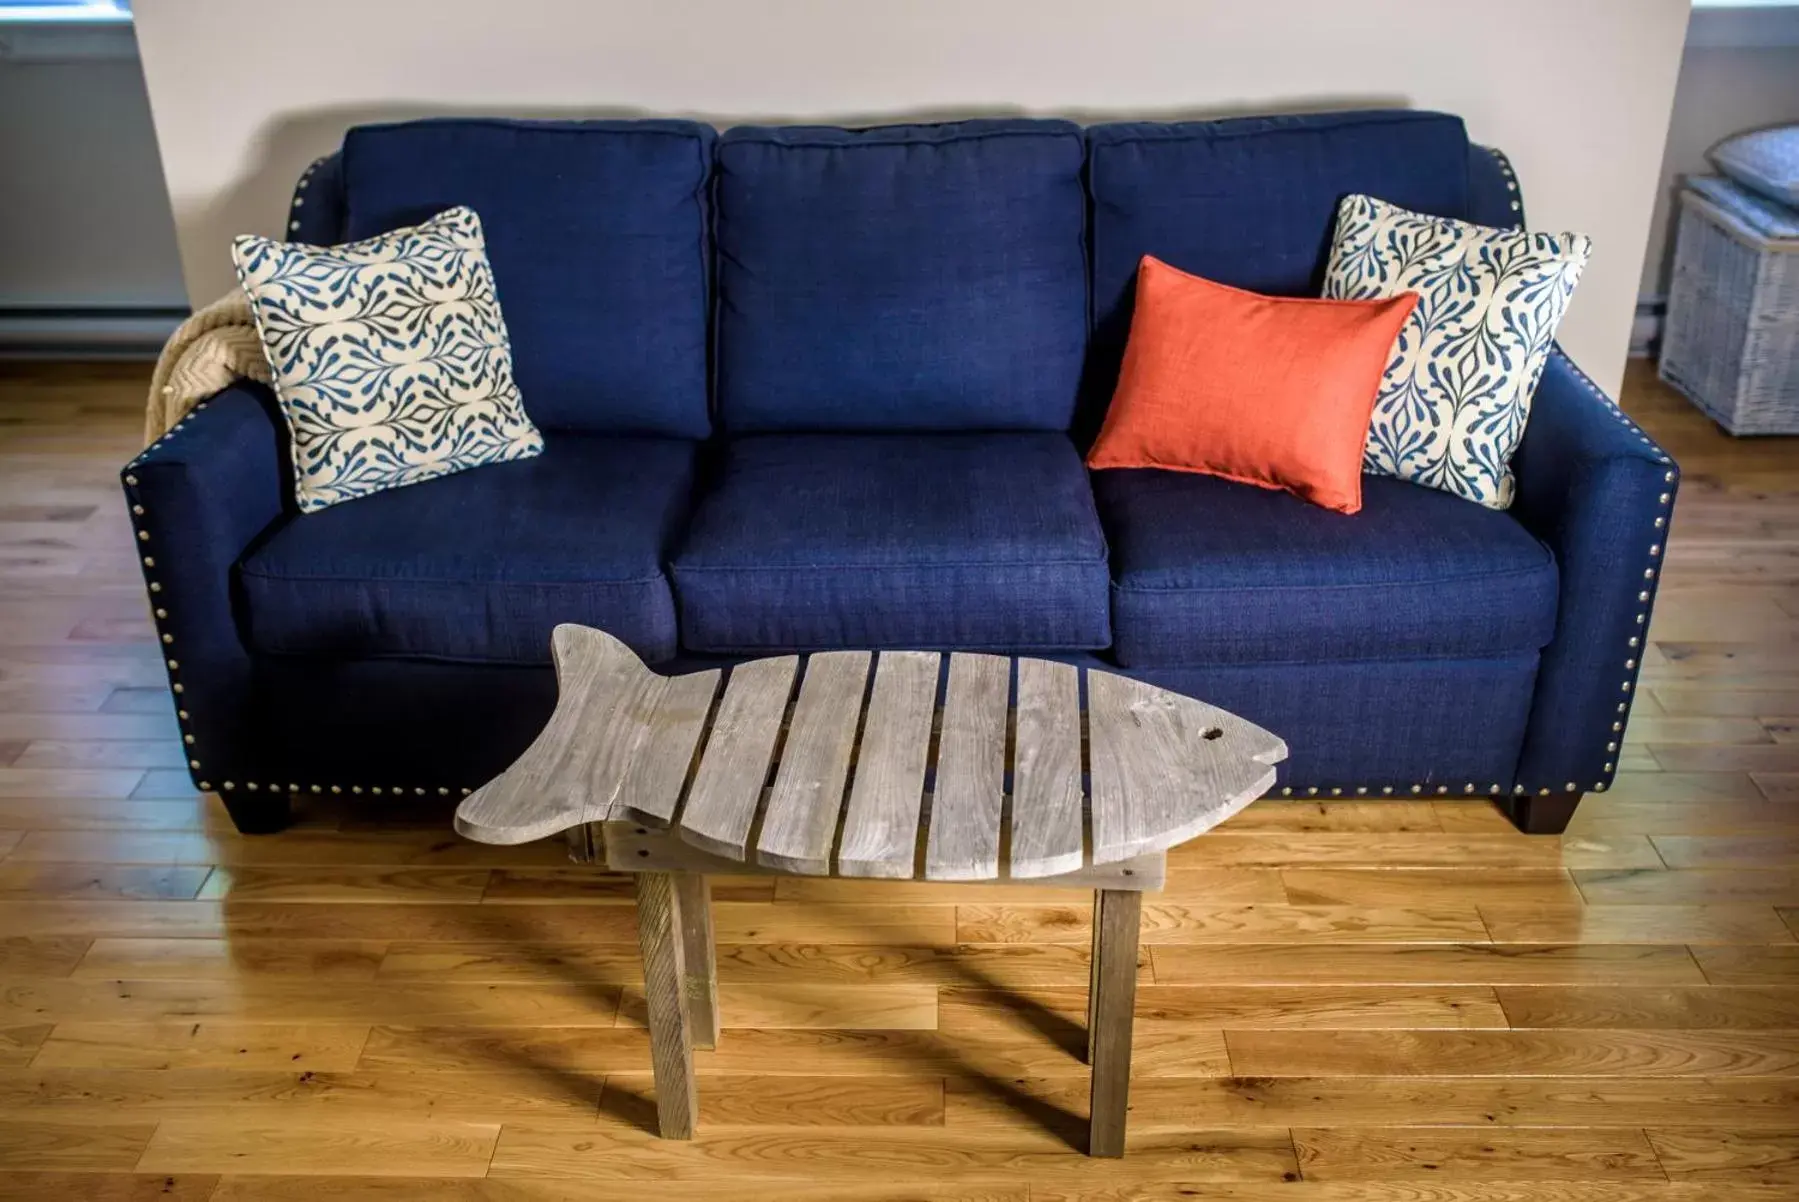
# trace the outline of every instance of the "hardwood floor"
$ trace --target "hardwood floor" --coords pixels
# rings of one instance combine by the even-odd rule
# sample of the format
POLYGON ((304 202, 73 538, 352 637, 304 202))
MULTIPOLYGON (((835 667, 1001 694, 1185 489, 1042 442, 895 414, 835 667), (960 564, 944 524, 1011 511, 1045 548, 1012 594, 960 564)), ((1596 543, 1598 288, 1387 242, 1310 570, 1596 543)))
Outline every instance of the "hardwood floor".
POLYGON ((482 847, 455 839, 443 814, 314 809, 287 835, 247 839, 185 781, 115 474, 137 447, 144 366, 0 367, 0 1200, 541 1202, 639 1197, 822 1202, 1207 1198, 1304 1202, 1727 1202, 1799 1198, 1799 442, 1728 440, 1636 364, 1626 404, 1686 468, 1638 704, 1616 789, 1588 797, 1564 840, 1523 837, 1484 801, 1264 802, 1171 857, 1169 889, 1144 899, 1129 1157, 1100 1163, 1080 1155, 1088 1088, 1080 1048, 1090 933, 1085 894, 743 878, 717 882, 721 1045, 699 1053, 700 1136, 688 1145, 656 1140, 630 888, 566 865, 560 846, 482 847))

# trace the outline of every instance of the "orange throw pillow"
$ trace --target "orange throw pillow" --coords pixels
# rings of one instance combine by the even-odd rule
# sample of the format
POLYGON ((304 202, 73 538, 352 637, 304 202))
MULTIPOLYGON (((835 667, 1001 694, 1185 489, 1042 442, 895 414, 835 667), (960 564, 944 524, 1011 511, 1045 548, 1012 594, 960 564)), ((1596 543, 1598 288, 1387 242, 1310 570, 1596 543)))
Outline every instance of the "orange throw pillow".
POLYGON ((1377 392, 1398 335, 1418 299, 1416 292, 1371 302, 1271 297, 1214 283, 1145 255, 1139 268, 1134 315, 1119 381, 1103 426, 1087 460, 1090 468, 1156 468, 1210 474, 1265 488, 1284 490, 1329 509, 1351 514, 1360 510, 1362 458, 1377 392))

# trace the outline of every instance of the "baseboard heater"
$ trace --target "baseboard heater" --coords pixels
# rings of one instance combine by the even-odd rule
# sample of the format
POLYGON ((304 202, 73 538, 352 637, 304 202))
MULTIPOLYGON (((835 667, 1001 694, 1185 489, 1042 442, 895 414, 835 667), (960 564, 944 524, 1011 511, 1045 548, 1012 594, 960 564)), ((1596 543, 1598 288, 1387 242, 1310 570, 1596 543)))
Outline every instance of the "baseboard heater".
POLYGON ((0 358, 154 358, 172 331, 191 313, 187 307, 0 307, 0 358))

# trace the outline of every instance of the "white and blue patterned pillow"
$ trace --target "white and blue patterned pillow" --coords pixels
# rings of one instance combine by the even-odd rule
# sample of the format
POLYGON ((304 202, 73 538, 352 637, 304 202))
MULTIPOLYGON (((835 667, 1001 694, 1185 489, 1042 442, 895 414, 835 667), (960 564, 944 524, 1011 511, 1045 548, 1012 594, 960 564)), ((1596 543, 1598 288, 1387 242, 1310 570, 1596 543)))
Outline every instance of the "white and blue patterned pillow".
POLYGON ((510 347, 478 216, 460 206, 414 226, 342 246, 322 247, 243 235, 234 240, 233 257, 272 370, 274 390, 291 433, 296 499, 302 513, 477 466, 538 455, 544 441, 526 413, 513 376, 510 347))
POLYGON ((1421 299, 1400 334, 1380 386, 1363 461, 1363 471, 1437 488, 1499 510, 1510 506, 1515 484, 1508 465, 1524 433, 1531 400, 1559 325, 1591 251, 1587 236, 1504 230, 1418 214, 1365 195, 1350 195, 1341 202, 1323 296, 1336 299, 1374 299, 1415 291, 1421 299))

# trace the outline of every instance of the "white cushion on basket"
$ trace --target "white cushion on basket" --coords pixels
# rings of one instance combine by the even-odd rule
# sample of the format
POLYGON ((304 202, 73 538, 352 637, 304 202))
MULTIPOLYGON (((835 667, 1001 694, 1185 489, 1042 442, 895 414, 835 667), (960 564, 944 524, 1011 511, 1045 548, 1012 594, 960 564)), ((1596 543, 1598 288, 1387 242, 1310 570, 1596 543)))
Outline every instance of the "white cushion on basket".
POLYGON ((479 219, 472 210, 458 206, 417 225, 341 246, 322 247, 244 235, 235 240, 232 254, 273 374, 273 387, 291 435, 296 500, 302 512, 486 464, 537 456, 544 447, 514 382, 509 344, 479 219))
POLYGON ((1364 471, 1434 487, 1498 510, 1511 505, 1514 482, 1508 465, 1524 432, 1531 399, 1559 325, 1591 250, 1590 238, 1576 234, 1549 234, 1499 229, 1424 215, 1358 193, 1341 201, 1323 296, 1338 299, 1370 299, 1416 291, 1421 299, 1399 336, 1379 390, 1363 460, 1364 471))

